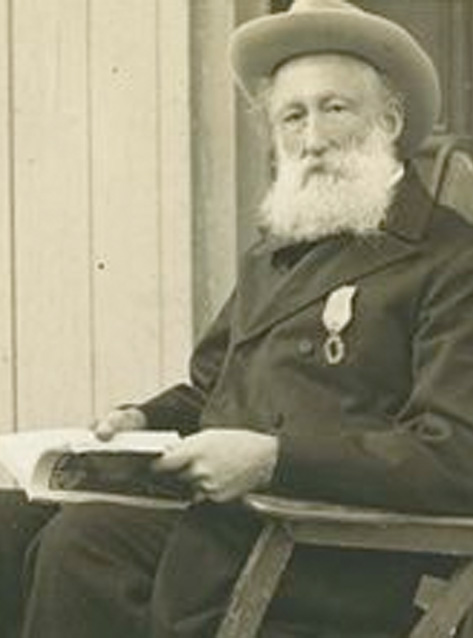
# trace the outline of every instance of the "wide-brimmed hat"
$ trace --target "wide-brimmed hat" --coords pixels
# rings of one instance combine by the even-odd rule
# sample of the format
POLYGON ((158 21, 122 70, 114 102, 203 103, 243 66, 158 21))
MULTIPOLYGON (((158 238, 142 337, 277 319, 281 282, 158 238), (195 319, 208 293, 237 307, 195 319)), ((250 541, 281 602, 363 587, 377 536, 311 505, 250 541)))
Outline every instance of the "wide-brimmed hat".
POLYGON ((367 12, 343 0, 295 0, 289 11, 258 18, 239 26, 233 33, 230 44, 230 58, 238 82, 250 99, 254 99, 258 91, 261 79, 270 77, 278 67, 294 57, 320 53, 336 53, 347 54, 363 60, 388 76, 394 85, 405 97, 406 124, 399 143, 401 156, 408 157, 412 155, 431 131, 440 111, 441 96, 438 75, 433 62, 417 41, 405 28, 379 15, 367 12))

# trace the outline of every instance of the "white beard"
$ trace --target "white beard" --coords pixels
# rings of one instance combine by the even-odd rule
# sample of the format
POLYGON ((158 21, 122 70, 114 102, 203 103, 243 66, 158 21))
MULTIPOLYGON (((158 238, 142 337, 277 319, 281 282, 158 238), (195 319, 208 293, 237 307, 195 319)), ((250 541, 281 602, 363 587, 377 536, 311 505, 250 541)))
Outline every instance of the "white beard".
POLYGON ((359 236, 378 232, 394 195, 394 183, 401 169, 391 144, 380 127, 374 127, 363 141, 352 142, 348 148, 329 149, 323 157, 308 156, 300 159, 279 157, 278 175, 260 207, 260 226, 269 234, 280 240, 288 242, 309 241, 328 236, 348 232, 359 236))

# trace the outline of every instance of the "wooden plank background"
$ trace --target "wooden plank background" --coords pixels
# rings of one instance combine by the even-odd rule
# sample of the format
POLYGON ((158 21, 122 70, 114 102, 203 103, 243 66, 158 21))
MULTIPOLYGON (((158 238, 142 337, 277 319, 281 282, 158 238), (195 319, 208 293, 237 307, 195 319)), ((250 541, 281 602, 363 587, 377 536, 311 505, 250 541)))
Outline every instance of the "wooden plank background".
POLYGON ((103 413, 109 406, 155 390, 159 379, 159 281, 158 258, 160 243, 158 220, 157 112, 156 3, 152 0, 99 0, 91 3, 89 28, 90 148, 91 202, 91 261, 93 352, 93 370, 96 411, 103 413))
POLYGON ((9 36, 10 18, 8 7, 8 0, 0 0, 0 154, 0 181, 2 186, 0 190, 0 431, 9 429, 14 420, 14 395, 13 349, 12 284, 13 241, 13 225, 11 199, 11 175, 10 166, 11 146, 10 123, 10 85, 10 40, 9 36))
POLYGON ((0 181, 0 431, 57 426, 86 425, 118 402, 140 400, 186 375, 192 345, 232 287, 240 237, 248 235, 248 223, 237 221, 239 170, 256 175, 248 160, 255 156, 244 113, 236 107, 234 90, 226 60, 227 37, 237 21, 267 10, 265 0, 0 0, 0 181), (250 141, 243 150, 236 142, 236 126, 250 141))
POLYGON ((13 155, 12 159, 15 236, 13 273, 15 290, 15 337, 18 423, 24 425, 73 424, 90 417, 90 348, 88 254, 89 241, 88 212, 86 28, 86 0, 48 0, 45 4, 32 0, 22 0, 12 5, 11 26, 12 52, 12 115, 13 155))

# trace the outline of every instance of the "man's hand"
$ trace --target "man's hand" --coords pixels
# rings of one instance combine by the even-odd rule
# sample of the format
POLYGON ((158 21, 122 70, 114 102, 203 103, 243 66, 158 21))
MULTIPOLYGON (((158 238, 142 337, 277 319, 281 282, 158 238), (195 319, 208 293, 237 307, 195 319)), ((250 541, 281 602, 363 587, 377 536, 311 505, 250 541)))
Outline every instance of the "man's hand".
POLYGON ((172 472, 181 480, 188 483, 193 487, 196 501, 207 499, 217 502, 224 502, 241 496, 252 490, 267 486, 270 481, 277 461, 278 445, 276 437, 248 430, 232 429, 208 429, 185 438, 174 448, 153 462, 153 469, 158 472, 172 472))
POLYGON ((135 430, 145 429, 146 425, 146 418, 143 412, 133 406, 125 409, 115 409, 108 413, 104 418, 93 425, 92 428, 98 439, 105 441, 110 440, 117 432, 135 430))

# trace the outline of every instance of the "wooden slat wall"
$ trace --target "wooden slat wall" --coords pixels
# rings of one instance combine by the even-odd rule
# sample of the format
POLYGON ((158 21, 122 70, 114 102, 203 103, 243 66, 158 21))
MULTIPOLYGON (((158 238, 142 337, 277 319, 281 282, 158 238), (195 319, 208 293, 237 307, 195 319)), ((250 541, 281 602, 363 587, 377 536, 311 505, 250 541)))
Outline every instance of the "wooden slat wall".
POLYGON ((192 127, 197 136, 192 148, 193 166, 193 207, 194 286, 199 292, 195 305, 196 333, 200 334, 209 320, 217 311, 227 295, 229 282, 234 282, 236 262, 236 175, 235 171, 236 153, 236 118, 232 80, 224 53, 228 44, 228 37, 235 23, 235 10, 232 2, 222 2, 220 11, 215 11, 215 0, 200 0, 193 4, 192 57, 192 127))
POLYGON ((253 188, 255 171, 244 159, 254 157, 252 148, 241 149, 235 141, 237 128, 244 126, 245 115, 236 111, 234 91, 226 60, 227 37, 237 20, 265 11, 265 0, 0 0, 0 48, 0 181, 0 417, 0 431, 88 423, 118 402, 139 400, 186 375, 187 362, 195 335, 200 334, 233 285, 241 226, 237 218, 239 192, 236 185, 247 171, 253 188))
POLYGON ((193 186, 193 286, 197 293, 194 305, 194 326, 196 338, 200 335, 209 321, 216 313, 227 296, 235 280, 238 254, 251 239, 255 206, 267 177, 264 145, 256 133, 253 121, 254 117, 243 100, 235 100, 235 89, 227 58, 228 41, 235 24, 268 11, 269 3, 265 0, 200 0, 192 4, 192 65, 192 118, 193 144, 192 148, 193 186))
POLYGON ((15 243, 14 281, 16 305, 16 362, 18 423, 21 427, 78 423, 90 417, 90 324, 88 263, 89 259, 87 113, 87 71, 86 64, 87 0, 22 0, 12 3, 12 116, 14 193, 15 243))
MULTIPOLYGON (((243 251, 249 244, 255 240, 255 209, 260 203, 270 180, 270 171, 268 129, 266 122, 262 122, 263 113, 255 113, 255 109, 248 102, 240 92, 237 96, 237 135, 236 146, 237 166, 236 170, 237 178, 237 190, 238 252, 243 251)), ((269 13, 269 0, 239 0, 236 5, 237 17, 237 23, 244 22, 255 16, 269 13)))
POLYGON ((163 0, 158 6, 157 36, 159 129, 158 134, 159 191, 160 273, 159 281, 160 287, 160 368, 162 385, 168 385, 180 377, 187 376, 187 363, 192 344, 193 332, 192 247, 192 166, 191 147, 192 133, 191 110, 191 72, 190 68, 191 50, 191 4, 186 0, 175 0, 171 2, 163 0))
POLYGON ((160 241, 158 230, 157 106, 156 5, 155 0, 96 0, 91 3, 89 28, 90 164, 91 193, 90 208, 92 253, 91 257, 93 354, 93 369, 96 411, 101 414, 112 405, 155 389, 159 379, 159 281, 158 256, 160 241))
POLYGON ((1 185, 0 194, 0 432, 9 428, 14 419, 13 343, 12 298, 11 280, 12 276, 12 236, 13 232, 10 199, 10 153, 9 114, 9 62, 9 21, 8 0, 0 0, 0 160, 0 181, 1 185))

